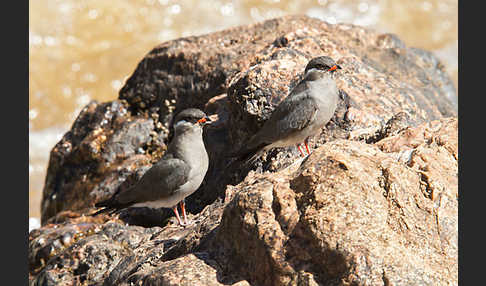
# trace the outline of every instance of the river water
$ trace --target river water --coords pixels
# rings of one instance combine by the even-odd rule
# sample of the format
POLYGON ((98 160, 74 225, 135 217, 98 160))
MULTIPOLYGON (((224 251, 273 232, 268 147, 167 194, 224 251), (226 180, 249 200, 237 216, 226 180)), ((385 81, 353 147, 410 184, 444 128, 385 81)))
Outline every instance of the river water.
POLYGON ((110 1, 88 0, 29 0, 29 205, 30 229, 38 226, 41 196, 50 150, 70 127, 81 108, 91 100, 106 101, 115 99, 126 78, 133 72, 137 64, 155 45, 168 40, 191 35, 199 35, 238 25, 243 25, 289 14, 304 14, 333 23, 345 22, 369 27, 378 31, 396 33, 408 46, 422 48, 434 52, 443 62, 457 88, 458 68, 458 0, 403 1, 393 0, 296 0, 292 1, 272 0, 255 1, 143 0, 124 0, 110 1))

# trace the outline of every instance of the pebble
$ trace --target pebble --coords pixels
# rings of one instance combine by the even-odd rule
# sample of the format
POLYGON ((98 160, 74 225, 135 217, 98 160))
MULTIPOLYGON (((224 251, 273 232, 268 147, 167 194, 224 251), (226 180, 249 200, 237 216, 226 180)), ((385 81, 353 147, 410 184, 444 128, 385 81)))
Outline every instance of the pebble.
POLYGON ((72 236, 71 233, 67 233, 65 234, 61 237, 61 241, 64 246, 69 245, 72 240, 72 236))

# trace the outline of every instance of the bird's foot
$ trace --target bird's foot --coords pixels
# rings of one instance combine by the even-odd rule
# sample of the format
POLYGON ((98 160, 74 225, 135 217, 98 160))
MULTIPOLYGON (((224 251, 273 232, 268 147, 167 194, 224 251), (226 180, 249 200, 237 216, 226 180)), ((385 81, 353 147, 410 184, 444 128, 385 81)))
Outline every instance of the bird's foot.
POLYGON ((165 227, 170 228, 179 228, 180 227, 179 223, 172 223, 174 224, 169 224, 165 227))
POLYGON ((178 221, 172 221, 171 227, 182 227, 180 226, 184 227, 189 226, 193 224, 193 221, 189 220, 182 220, 182 219, 178 221))
POLYGON ((305 157, 305 155, 301 148, 301 146, 299 142, 298 144, 296 144, 297 147, 300 152, 301 156, 304 157, 305 157))
POLYGON ((190 220, 186 220, 184 223, 184 226, 189 226, 194 224, 194 221, 190 220))
POLYGON ((307 156, 311 154, 310 150, 309 149, 308 144, 309 138, 307 138, 304 140, 304 144, 308 155, 307 156))

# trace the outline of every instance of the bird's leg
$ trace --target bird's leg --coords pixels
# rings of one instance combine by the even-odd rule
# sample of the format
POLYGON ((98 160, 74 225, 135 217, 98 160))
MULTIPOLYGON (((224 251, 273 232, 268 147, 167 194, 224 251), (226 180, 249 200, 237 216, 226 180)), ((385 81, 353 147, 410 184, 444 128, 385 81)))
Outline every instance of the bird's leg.
POLYGON ((300 143, 296 144, 297 147, 303 157, 305 157, 305 155, 301 148, 300 143))
POLYGON ((180 203, 181 208, 183 216, 185 226, 186 225, 188 224, 186 214, 185 207, 185 203, 184 198, 180 203))
POLYGON ((304 142, 306 149, 306 150, 308 154, 309 155, 310 155, 309 146, 308 148, 308 143, 309 137, 305 139, 304 142))
POLYGON ((173 207, 172 210, 173 210, 178 221, 180 225, 184 225, 183 224, 181 220, 177 209, 177 205, 173 207))

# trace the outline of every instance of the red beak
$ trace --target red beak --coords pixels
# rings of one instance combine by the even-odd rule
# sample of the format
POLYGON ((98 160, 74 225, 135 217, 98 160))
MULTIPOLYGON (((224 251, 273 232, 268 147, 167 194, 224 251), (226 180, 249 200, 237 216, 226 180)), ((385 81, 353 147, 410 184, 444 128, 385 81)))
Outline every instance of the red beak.
POLYGON ((328 70, 329 71, 333 71, 337 69, 337 65, 335 65, 328 70))
POLYGON ((196 122, 199 123, 205 123, 207 121, 205 117, 204 117, 200 119, 196 122))

